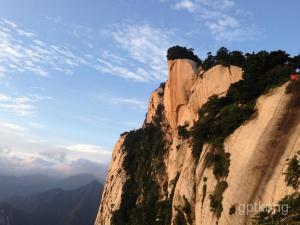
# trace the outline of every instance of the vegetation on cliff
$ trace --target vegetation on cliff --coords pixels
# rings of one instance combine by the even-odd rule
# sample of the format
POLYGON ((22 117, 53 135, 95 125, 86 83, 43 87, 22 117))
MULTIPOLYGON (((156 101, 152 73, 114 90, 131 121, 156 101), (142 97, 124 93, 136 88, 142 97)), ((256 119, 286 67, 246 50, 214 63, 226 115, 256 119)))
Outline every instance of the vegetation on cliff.
MULTIPOLYGON (((269 52, 265 51, 261 51, 257 53, 248 53, 244 54, 243 52, 235 50, 230 52, 227 48, 221 47, 214 56, 211 51, 207 53, 207 57, 203 60, 198 57, 194 52, 194 49, 180 46, 176 45, 177 46, 170 47, 167 52, 167 60, 184 59, 189 59, 195 61, 197 65, 201 65, 201 68, 206 71, 217 65, 221 65, 226 67, 233 66, 238 66, 243 68, 245 72, 251 74, 250 72, 258 71, 262 72, 266 69, 270 69, 270 66, 280 64, 280 61, 288 61, 290 65, 294 68, 300 68, 300 55, 296 56, 292 58, 285 52, 280 50, 276 51, 269 52), (267 60, 268 62, 264 61, 267 60)), ((272 76, 272 72, 270 70, 269 76, 272 76)), ((272 71, 275 73, 277 71, 272 71)), ((276 70, 276 68, 273 69, 276 70)))
POLYGON ((165 144, 162 131, 157 125, 150 124, 143 128, 129 132, 125 138, 123 150, 127 152, 124 161, 123 166, 128 176, 128 178, 123 187, 122 200, 119 210, 113 213, 112 222, 113 225, 127 225, 154 224, 157 218, 162 220, 160 224, 170 224, 171 212, 164 213, 172 208, 169 201, 160 202, 160 188, 155 179, 155 174, 159 174, 164 171, 163 154, 164 154, 165 144))
MULTIPOLYGON (((300 193, 298 192, 300 185, 300 162, 298 158, 299 152, 291 158, 293 159, 288 160, 285 174, 284 172, 286 185, 294 189, 295 193, 291 195, 288 195, 279 202, 276 207, 270 208, 265 208, 263 212, 258 213, 254 219, 253 224, 256 225, 278 225, 285 224, 289 225, 300 224, 300 193)), ((299 115, 300 105, 300 81, 293 81, 289 83, 286 89, 286 94, 291 94, 291 99, 289 105, 288 104, 289 109, 288 113, 294 118, 297 118, 297 115, 299 115)))
POLYGON ((202 69, 203 69, 206 71, 213 67, 217 65, 220 65, 228 67, 231 65, 242 67, 244 65, 246 58, 246 56, 240 51, 234 51, 230 52, 229 50, 224 47, 222 47, 217 51, 216 55, 212 55, 211 51, 207 53, 207 58, 203 61, 202 65, 202 69))
POLYGON ((279 225, 283 224, 292 225, 300 224, 300 193, 298 192, 300 183, 300 163, 296 154, 292 159, 288 161, 288 165, 285 173, 285 181, 288 186, 293 188, 296 192, 292 195, 288 195, 281 200, 275 207, 271 208, 266 208, 261 212, 260 212, 254 217, 253 224, 256 225, 279 225))
POLYGON ((296 225, 300 224, 300 193, 298 192, 291 195, 289 195, 284 198, 279 202, 277 206, 271 209, 267 208, 263 211, 261 212, 254 218, 253 223, 255 225, 296 225))
POLYGON ((169 60, 184 59, 188 59, 192 60, 198 64, 196 65, 201 65, 202 63, 201 59, 195 54, 194 53, 194 49, 191 48, 189 49, 185 47, 183 47, 176 45, 178 46, 174 46, 168 49, 167 54, 167 59, 169 60))
POLYGON ((171 220, 172 206, 172 196, 167 199, 161 199, 160 187, 158 183, 157 179, 164 174, 165 169, 165 165, 163 160, 167 143, 164 138, 164 133, 161 129, 161 125, 164 116, 163 114, 164 110, 162 105, 159 105, 155 116, 154 123, 146 124, 143 128, 125 133, 126 136, 124 141, 123 148, 125 155, 123 163, 123 167, 127 173, 128 177, 123 187, 121 204, 119 209, 113 213, 112 220, 112 225, 151 225, 155 224, 160 225, 170 224, 171 220))
POLYGON ((287 169, 285 173, 285 181, 287 185, 288 186, 292 187, 294 190, 298 190, 300 186, 300 162, 297 155, 296 155, 290 160, 289 160, 287 169))
POLYGON ((226 189, 227 189, 228 185, 226 181, 220 181, 222 182, 218 182, 213 193, 211 194, 210 195, 210 207, 213 208, 216 214, 217 218, 219 218, 220 217, 223 210, 222 202, 223 198, 223 194, 226 189))
MULTIPOLYGON (((300 57, 298 56, 292 58, 285 52, 280 50, 271 52, 263 51, 256 53, 250 53, 244 54, 239 51, 230 51, 223 47, 217 51, 216 55, 213 55, 209 52, 207 57, 201 65, 202 69, 207 70, 218 64, 228 67, 234 65, 242 67, 243 71, 243 79, 231 85, 226 96, 222 97, 215 96, 211 96, 207 103, 199 110, 199 119, 188 133, 185 126, 178 126, 178 135, 185 139, 192 137, 193 149, 193 154, 196 160, 199 158, 203 146, 206 142, 212 147, 211 151, 206 155, 206 167, 213 167, 213 172, 218 182, 215 188, 215 192, 210 197, 211 202, 210 207, 217 217, 220 217, 222 210, 222 195, 226 188, 219 188, 220 186, 226 187, 224 179, 228 176, 230 163, 230 155, 225 152, 223 144, 226 138, 252 116, 255 112, 255 106, 257 98, 269 90, 288 81, 291 73, 300 66, 300 57)), ((286 91, 291 93, 293 90, 300 89, 299 83, 293 82, 286 91)))
MULTIPOLYGON (((232 133, 253 115, 255 111, 255 104, 258 97, 272 88, 276 87, 288 81, 290 73, 294 71, 297 66, 295 62, 295 58, 290 58, 286 52, 280 50, 271 52, 262 51, 257 53, 246 54, 244 60, 238 60, 242 63, 243 73, 243 79, 238 82, 231 85, 225 97, 212 96, 209 100, 199 111, 199 119, 195 124, 191 131, 193 146, 193 155, 197 161, 201 153, 204 143, 208 143, 212 148, 210 152, 206 155, 206 163, 207 167, 213 167, 213 172, 218 182, 215 188, 215 193, 222 194, 220 190, 224 192, 226 188, 221 189, 219 187, 224 181, 228 175, 230 162, 230 155, 225 152, 223 144, 226 138, 232 133)), ((233 55, 225 49, 220 49, 215 57, 209 55, 208 58, 213 58, 217 64, 222 61, 223 65, 227 65, 231 60, 230 55, 233 55)), ((222 200, 221 196, 217 197, 211 196, 211 209, 219 218, 223 209, 221 205, 222 200)))
MULTIPOLYGON (((229 173, 230 159, 230 154, 224 151, 224 140, 250 118, 255 112, 256 99, 267 91, 288 81, 290 73, 300 66, 299 56, 292 58, 284 51, 262 52, 244 54, 239 51, 229 51, 225 48, 219 49, 215 56, 210 53, 203 62, 194 54, 193 49, 177 46, 168 49, 167 60, 182 59, 191 59, 206 70, 218 64, 229 67, 231 65, 241 66, 243 70, 243 79, 231 85, 226 95, 221 97, 217 96, 211 96, 208 101, 199 111, 199 118, 189 132, 186 125, 178 127, 178 135, 184 139, 192 140, 194 158, 197 162, 204 144, 208 143, 211 147, 205 159, 206 166, 211 167, 218 182, 214 190, 209 196, 211 209, 219 219, 223 210, 222 201, 224 192, 228 186, 226 179, 229 173)), ((138 225, 142 224, 149 225, 155 224, 162 225, 170 224, 172 216, 172 203, 173 193, 168 195, 167 184, 164 180, 165 168, 164 159, 168 145, 165 139, 165 127, 161 125, 164 121, 164 106, 159 104, 153 124, 146 124, 143 128, 125 133, 126 137, 122 148, 125 156, 123 166, 127 175, 127 179, 123 187, 121 204, 118 210, 113 212, 112 225, 138 225)), ((174 224, 188 224, 194 218, 189 217, 192 207, 185 198, 183 207, 175 209, 174 224)), ((287 93, 300 88, 296 82, 288 88, 287 93)), ((235 205, 229 211, 230 215, 235 214, 235 205)), ((206 183, 202 190, 206 197, 206 183)), ((292 182, 294 182, 294 174, 290 173, 292 182)))

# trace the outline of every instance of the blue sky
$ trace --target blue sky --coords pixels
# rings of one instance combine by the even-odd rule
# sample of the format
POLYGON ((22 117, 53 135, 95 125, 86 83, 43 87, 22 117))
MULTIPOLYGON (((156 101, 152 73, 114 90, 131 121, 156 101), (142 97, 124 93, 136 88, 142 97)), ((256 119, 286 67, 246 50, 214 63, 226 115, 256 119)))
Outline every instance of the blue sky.
POLYGON ((279 0, 254 1, 222 0, 101 0, 53 0, 49 1, 31 0, 0 0, 0 168, 3 173, 19 174, 40 172, 51 174, 69 174, 81 172, 92 172, 99 174, 105 164, 110 160, 112 148, 121 132, 136 128, 142 124, 146 112, 149 95, 157 86, 167 78, 166 51, 170 46, 177 44, 193 47, 202 59, 208 51, 215 51, 222 46, 247 52, 266 50, 284 49, 292 55, 299 54, 299 14, 300 2, 296 0, 283 1, 279 0))

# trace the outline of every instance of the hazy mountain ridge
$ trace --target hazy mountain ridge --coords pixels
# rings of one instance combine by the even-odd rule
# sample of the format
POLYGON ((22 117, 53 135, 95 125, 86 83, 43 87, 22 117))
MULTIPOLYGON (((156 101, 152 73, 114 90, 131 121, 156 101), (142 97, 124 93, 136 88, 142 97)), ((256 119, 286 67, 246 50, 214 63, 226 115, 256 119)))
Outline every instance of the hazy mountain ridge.
POLYGON ((47 175, 35 174, 37 175, 17 176, 0 175, 1 184, 0 185, 0 202, 10 197, 19 196, 23 196, 37 193, 46 191, 55 188, 61 188, 67 190, 76 189, 80 187, 89 183, 94 180, 98 180, 94 175, 88 174, 79 174, 64 178, 58 178, 46 176, 47 175))
POLYGON ((100 203, 99 196, 101 196, 102 188, 102 184, 97 181, 92 181, 92 182, 84 186, 74 190, 63 190, 59 188, 53 189, 42 193, 26 196, 9 198, 6 203, 1 203, 0 208, 1 215, 0 219, 4 222, 0 225, 37 225, 41 224, 46 225, 72 225, 93 224, 99 203, 100 203))

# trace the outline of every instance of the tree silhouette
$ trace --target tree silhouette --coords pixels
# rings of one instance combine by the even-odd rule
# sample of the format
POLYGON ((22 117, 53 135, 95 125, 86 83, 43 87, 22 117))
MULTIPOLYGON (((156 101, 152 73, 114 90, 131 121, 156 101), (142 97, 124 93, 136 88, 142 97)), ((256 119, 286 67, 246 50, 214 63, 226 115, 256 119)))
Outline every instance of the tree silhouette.
POLYGON ((195 54, 194 53, 194 49, 190 48, 183 47, 176 45, 178 46, 174 46, 168 49, 167 54, 167 59, 169 60, 184 59, 188 59, 192 60, 198 64, 196 65, 201 65, 202 63, 201 59, 195 54))

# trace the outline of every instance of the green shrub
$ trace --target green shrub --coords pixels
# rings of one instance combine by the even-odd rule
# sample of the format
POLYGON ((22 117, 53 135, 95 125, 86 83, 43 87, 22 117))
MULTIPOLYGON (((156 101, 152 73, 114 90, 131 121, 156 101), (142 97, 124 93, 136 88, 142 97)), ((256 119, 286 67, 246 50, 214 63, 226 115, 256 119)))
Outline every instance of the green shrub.
POLYGON ((163 119, 163 107, 161 110, 157 110, 156 117, 153 124, 147 124, 143 128, 126 133, 126 136, 123 145, 123 150, 125 155, 123 163, 123 167, 128 175, 128 178, 123 186, 121 202, 120 208, 113 213, 112 218, 112 225, 141 225, 139 224, 150 225, 154 224, 161 225, 170 224, 172 212, 172 199, 161 200, 159 191, 160 187, 153 174, 164 176, 165 170, 165 166, 163 158, 167 144, 164 139, 164 133, 159 126, 163 119))
POLYGON ((176 45, 178 46, 174 46, 168 49, 167 54, 167 59, 169 60, 184 59, 188 59, 192 60, 198 64, 196 65, 201 65, 202 63, 201 59, 198 56, 194 54, 194 49, 191 48, 189 49, 185 47, 183 47, 176 45))
POLYGON ((236 213, 236 207, 233 205, 232 205, 229 210, 229 215, 232 215, 236 213))
POLYGON ((285 181, 287 185, 287 186, 291 187, 295 190, 298 190, 300 186, 300 162, 297 156, 294 156, 290 161, 289 159, 288 166, 285 173, 285 181))
POLYGON ((300 195, 299 193, 295 193, 287 196, 281 200, 275 208, 269 209, 266 208, 265 210, 259 213, 254 217, 253 222, 254 225, 296 225, 300 224, 300 195))
POLYGON ((280 65, 276 66, 268 71, 265 75, 265 79, 263 80, 266 92, 267 91, 274 87, 276 87, 290 80, 290 74, 293 73, 294 69, 291 65, 287 64, 283 64, 285 65, 280 65))
POLYGON ((182 137, 184 139, 188 139, 190 135, 189 132, 186 127, 189 125, 185 125, 183 126, 178 126, 178 133, 179 137, 182 137))
POLYGON ((244 54, 240 51, 234 51, 230 52, 229 50, 224 47, 221 47, 217 52, 215 56, 210 52, 207 53, 207 58, 203 61, 202 65, 202 69, 206 71, 213 67, 217 65, 221 65, 227 67, 228 67, 231 65, 242 67, 244 64, 246 59, 244 54))
POLYGON ((220 218, 221 214, 223 210, 222 202, 223 198, 223 194, 225 190, 226 190, 228 186, 226 181, 221 181, 219 182, 218 182, 213 193, 211 194, 210 195, 210 206, 213 212, 216 214, 217 218, 220 218))
POLYGON ((236 66, 243 67, 246 60, 245 56, 244 56, 243 52, 239 51, 232 51, 230 54, 230 64, 236 66))
POLYGON ((201 66, 203 70, 207 71, 208 70, 216 65, 216 57, 211 54, 211 52, 208 52, 207 55, 207 57, 203 62, 201 66))
POLYGON ((167 82, 162 82, 161 84, 160 82, 159 88, 162 88, 164 91, 166 83, 167 82))
POLYGON ((223 148, 223 143, 226 138, 229 135, 253 114, 254 110, 254 104, 250 103, 247 105, 239 105, 233 104, 227 105, 223 104, 227 101, 226 98, 222 98, 218 99, 213 98, 199 111, 199 119, 192 128, 191 133, 193 140, 193 150, 194 156, 198 156, 196 152, 201 152, 202 147, 204 143, 210 143, 215 148, 219 149, 219 150, 223 148))
POLYGON ((216 178, 219 180, 223 177, 227 177, 229 172, 230 160, 230 154, 223 151, 218 151, 214 152, 209 152, 206 156, 205 160, 207 168, 213 166, 213 172, 216 178))
POLYGON ((300 80, 298 81, 291 81, 288 85, 286 89, 286 93, 289 94, 295 93, 296 92, 300 90, 300 80))
POLYGON ((217 51, 216 56, 216 64, 219 64, 223 66, 227 67, 231 65, 231 55, 229 51, 224 47, 222 47, 217 51))

